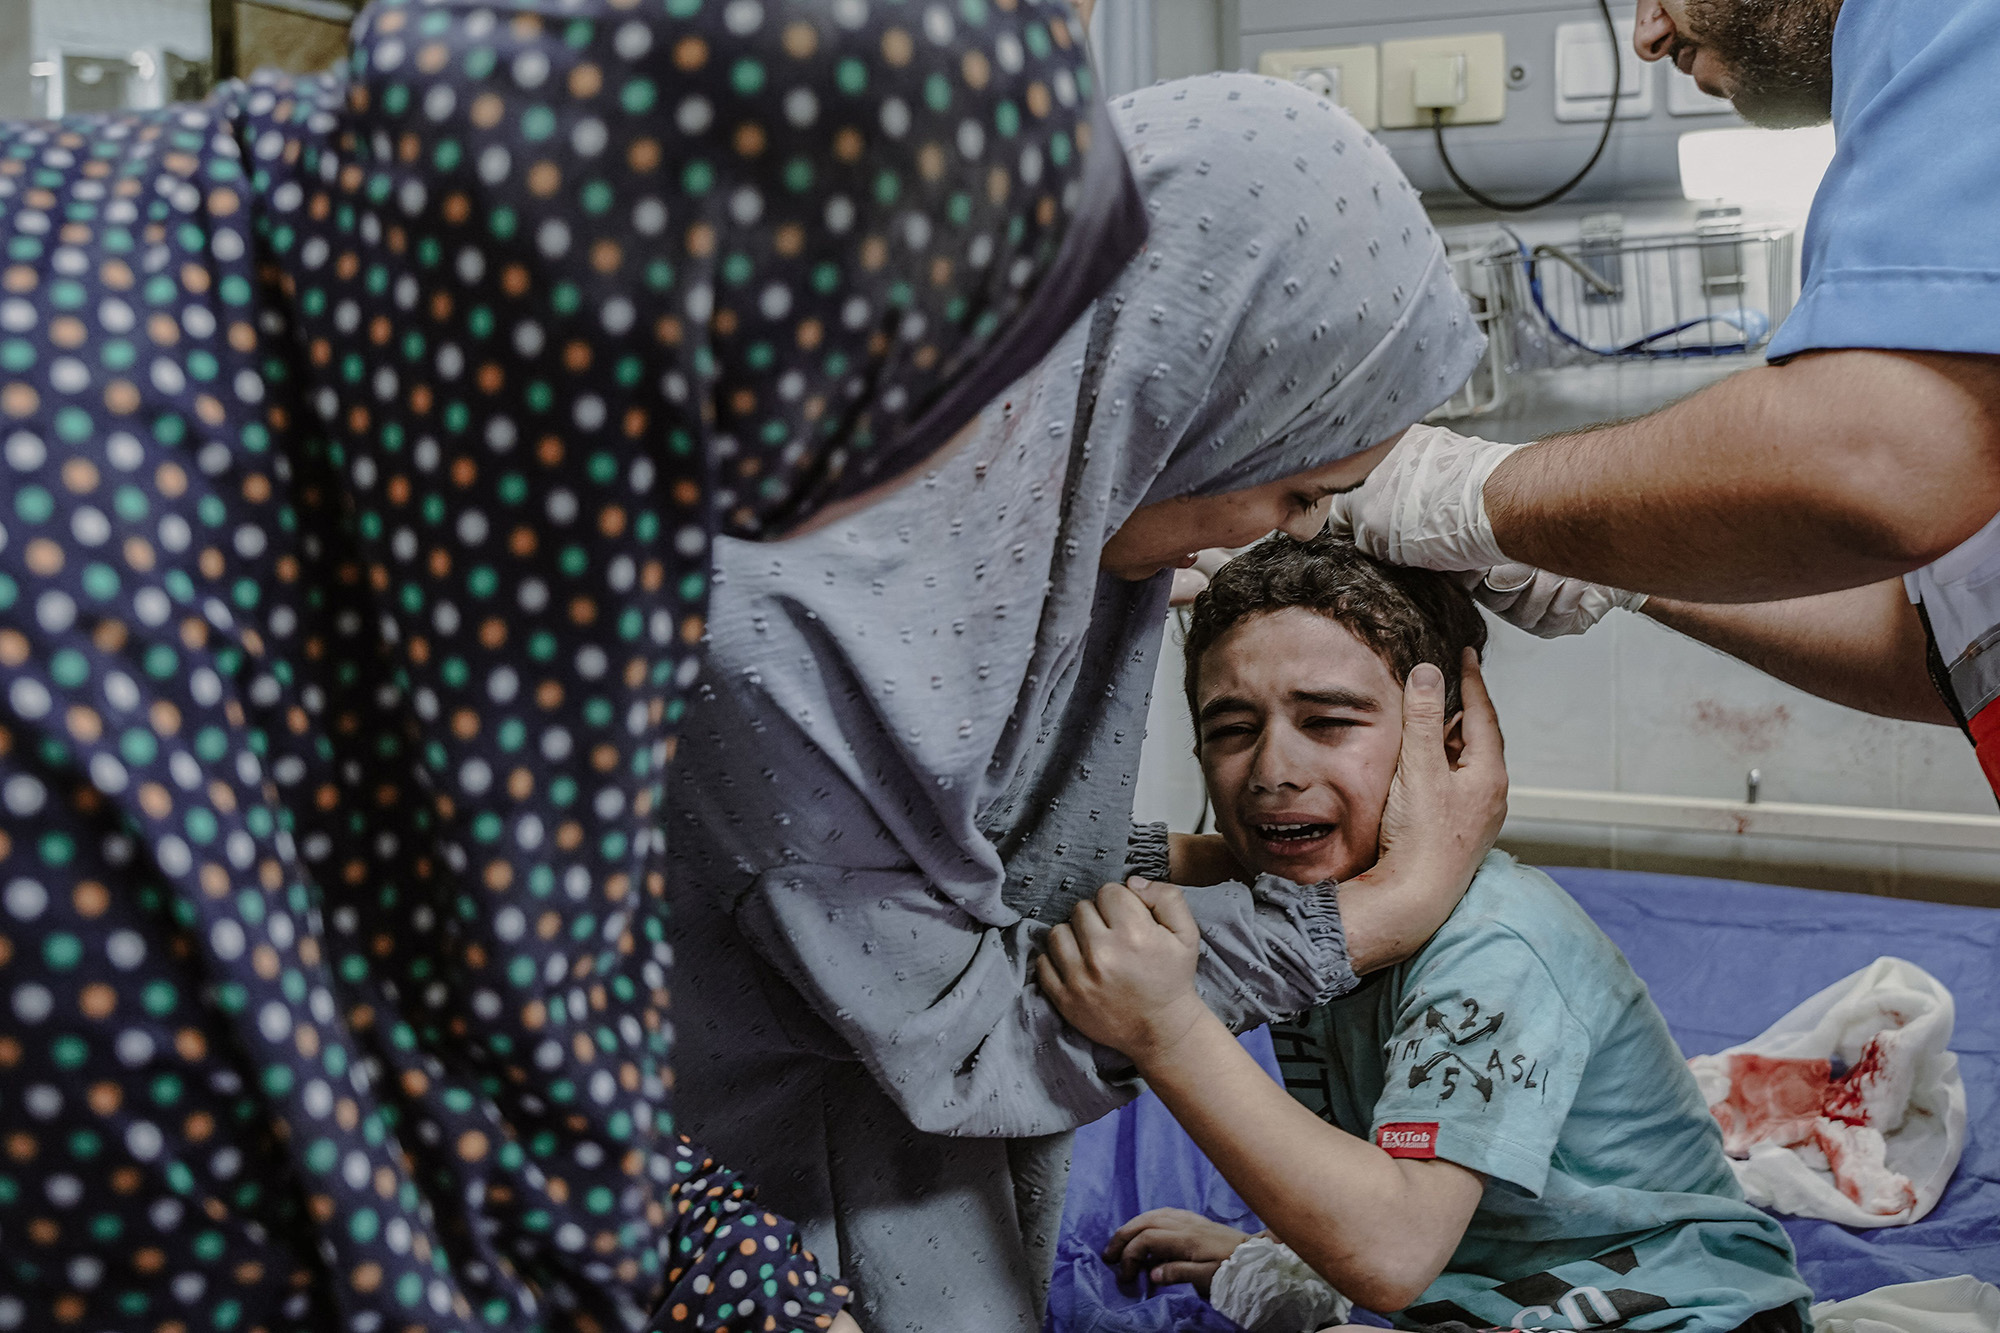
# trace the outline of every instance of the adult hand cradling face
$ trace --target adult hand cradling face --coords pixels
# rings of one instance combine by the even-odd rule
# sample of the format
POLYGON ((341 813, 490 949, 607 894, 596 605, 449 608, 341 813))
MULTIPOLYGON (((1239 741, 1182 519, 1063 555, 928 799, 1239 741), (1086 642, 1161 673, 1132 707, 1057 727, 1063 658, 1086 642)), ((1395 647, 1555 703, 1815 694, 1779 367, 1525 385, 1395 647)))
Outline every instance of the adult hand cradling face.
POLYGON ((1358 971, 1409 943, 1400 917, 1377 918, 1371 900, 1405 868, 1416 866, 1462 885, 1504 820, 1505 769, 1498 726, 1480 676, 1477 652, 1487 637, 1478 613, 1439 575, 1376 564, 1329 535, 1307 543, 1273 538, 1222 569, 1192 615, 1187 638, 1186 693, 1218 831, 1248 874, 1271 872, 1298 882, 1339 881, 1348 940, 1358 971))
MULTIPOLYGON (((1377 566, 1329 537, 1306 544, 1277 537, 1224 568, 1197 606, 1188 635, 1187 693, 1197 730, 1197 748, 1218 831, 1248 875, 1274 874, 1296 882, 1338 882, 1348 946, 1358 973, 1408 955, 1441 922, 1500 829, 1506 781, 1500 736, 1478 669, 1484 627, 1472 605, 1436 574, 1377 566), (1459 653, 1452 680, 1435 664, 1459 653)), ((1060 1010, 1087 1035, 1146 1064, 1194 1029, 1205 1012, 1191 983, 1200 937, 1179 888, 1136 879, 1106 886, 1051 935, 1037 975, 1060 1010)))

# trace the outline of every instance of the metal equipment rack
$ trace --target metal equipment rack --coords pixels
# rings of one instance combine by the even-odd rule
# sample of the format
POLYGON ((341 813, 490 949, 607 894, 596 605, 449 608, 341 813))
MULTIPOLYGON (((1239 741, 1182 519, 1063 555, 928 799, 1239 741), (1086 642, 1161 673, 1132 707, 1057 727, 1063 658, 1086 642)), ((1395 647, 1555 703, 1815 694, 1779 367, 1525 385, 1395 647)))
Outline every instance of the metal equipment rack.
POLYGON ((1722 228, 1691 234, 1645 237, 1584 238, 1574 245, 1527 245, 1511 239, 1495 244, 1478 262, 1485 275, 1490 324, 1505 341, 1502 363, 1509 372, 1597 362, 1747 355, 1759 352, 1790 311, 1796 295, 1795 233, 1788 229, 1745 230, 1722 228))
POLYGON ((1510 398, 1510 382, 1524 374, 1563 367, 1756 355, 1795 303, 1797 278, 1795 233, 1783 228, 1744 229, 1725 218, 1694 233, 1631 237, 1585 229, 1578 239, 1560 244, 1528 244, 1509 230, 1450 251, 1455 275, 1489 341, 1488 353, 1465 387, 1433 415, 1438 418, 1482 415, 1498 408, 1510 398))

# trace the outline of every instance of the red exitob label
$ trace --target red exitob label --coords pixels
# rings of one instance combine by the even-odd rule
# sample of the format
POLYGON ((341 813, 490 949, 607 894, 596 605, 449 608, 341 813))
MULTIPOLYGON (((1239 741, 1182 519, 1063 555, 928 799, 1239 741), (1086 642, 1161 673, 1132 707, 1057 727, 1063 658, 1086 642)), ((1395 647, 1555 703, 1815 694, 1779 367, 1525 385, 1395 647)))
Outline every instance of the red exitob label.
POLYGON ((1376 1144, 1391 1157, 1422 1159, 1435 1159, 1439 1126, 1437 1122, 1387 1123, 1379 1127, 1376 1134, 1376 1144))

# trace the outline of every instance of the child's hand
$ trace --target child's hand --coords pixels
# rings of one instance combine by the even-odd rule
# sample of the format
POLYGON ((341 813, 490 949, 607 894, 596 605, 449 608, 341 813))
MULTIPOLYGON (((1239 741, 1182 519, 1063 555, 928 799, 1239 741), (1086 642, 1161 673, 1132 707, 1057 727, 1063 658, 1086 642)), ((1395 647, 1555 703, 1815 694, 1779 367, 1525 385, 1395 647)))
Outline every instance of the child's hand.
POLYGON ((1192 1283, 1203 1298, 1207 1300, 1215 1271, 1249 1235, 1186 1210, 1169 1208, 1152 1210, 1131 1219, 1115 1232, 1102 1255, 1107 1263, 1117 1266, 1124 1281, 1133 1280, 1143 1266, 1155 1284, 1192 1283))
POLYGON ((1178 887, 1134 878, 1126 885, 1106 883, 1093 901, 1078 902, 1069 923, 1055 927, 1037 964, 1039 983, 1064 1017, 1086 1037, 1125 1053, 1141 1066, 1184 1036, 1208 1012, 1192 985, 1200 948, 1199 930, 1178 887))

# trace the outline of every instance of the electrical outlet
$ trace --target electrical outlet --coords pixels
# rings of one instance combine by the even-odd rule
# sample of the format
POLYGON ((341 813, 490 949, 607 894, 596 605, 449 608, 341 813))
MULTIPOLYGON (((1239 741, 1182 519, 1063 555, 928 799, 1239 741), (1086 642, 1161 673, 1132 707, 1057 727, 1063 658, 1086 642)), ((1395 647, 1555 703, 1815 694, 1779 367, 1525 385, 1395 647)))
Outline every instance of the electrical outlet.
POLYGON ((1443 124, 1452 125, 1499 122, 1504 118, 1506 103, 1506 57, 1504 36, 1499 33, 1465 33, 1446 36, 1392 41, 1381 43, 1380 126, 1387 129, 1429 127, 1433 113, 1417 104, 1418 63, 1430 57, 1464 57, 1465 100, 1442 113, 1443 124))
POLYGON ((1378 52, 1374 45, 1266 51, 1259 58, 1257 72, 1303 85, 1346 109, 1367 130, 1379 127, 1378 52))
POLYGON ((1467 63, 1464 54, 1424 56, 1415 63, 1412 74, 1413 102, 1419 111, 1451 109, 1463 104, 1467 97, 1467 63))

